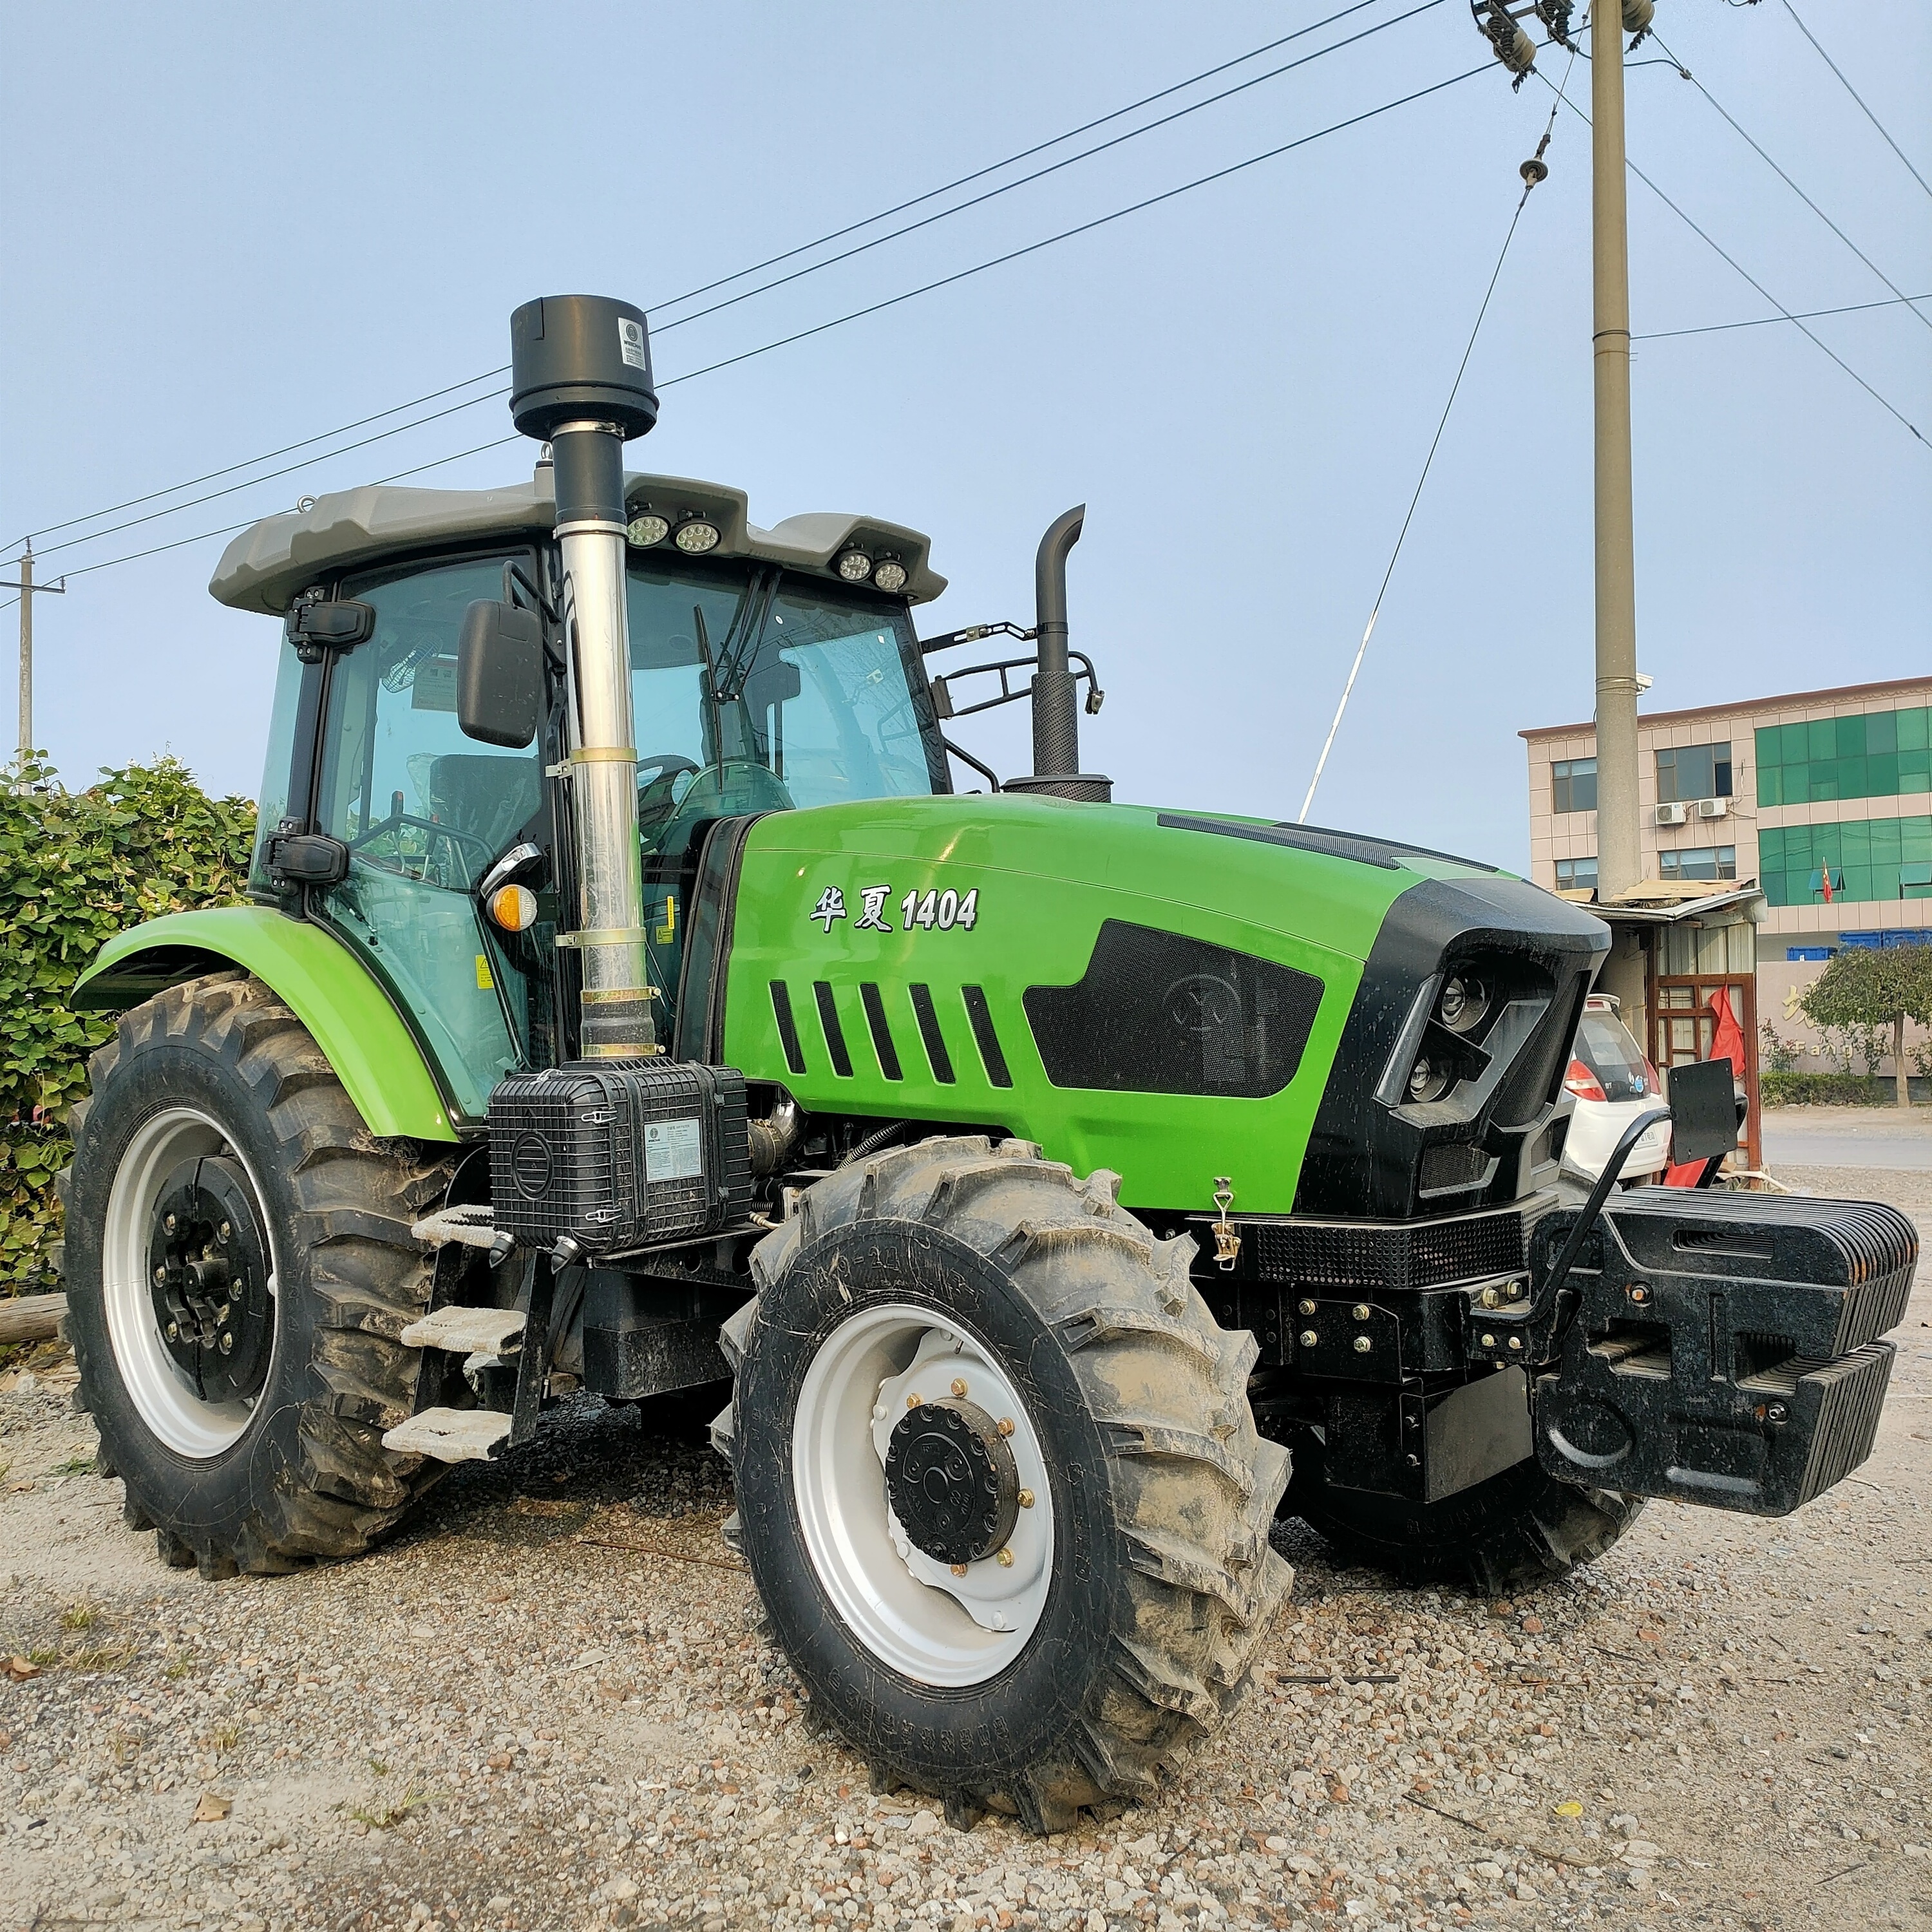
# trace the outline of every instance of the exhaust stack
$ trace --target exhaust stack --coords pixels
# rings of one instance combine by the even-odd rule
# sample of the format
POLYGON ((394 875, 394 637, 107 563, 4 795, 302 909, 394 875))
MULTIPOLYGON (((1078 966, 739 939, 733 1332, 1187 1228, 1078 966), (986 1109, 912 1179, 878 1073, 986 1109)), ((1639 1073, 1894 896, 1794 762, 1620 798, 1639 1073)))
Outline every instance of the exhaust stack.
POLYGON ((536 299, 513 312, 512 412, 518 431, 550 443, 563 580, 560 595, 568 678, 566 740, 580 898, 578 932, 560 937, 583 953, 580 1054, 586 1060, 658 1053, 646 956, 626 592, 622 445, 654 427, 658 403, 652 386, 646 317, 639 308, 606 298, 572 296, 536 299))
POLYGON ((1037 666, 1031 689, 1034 774, 1007 779, 1004 790, 1043 794, 1085 802, 1109 802, 1112 781, 1106 776, 1080 772, 1076 679, 1069 668, 1066 566, 1069 553, 1082 532, 1084 505, 1064 512, 1048 528, 1040 544, 1036 559, 1036 626, 1037 666))

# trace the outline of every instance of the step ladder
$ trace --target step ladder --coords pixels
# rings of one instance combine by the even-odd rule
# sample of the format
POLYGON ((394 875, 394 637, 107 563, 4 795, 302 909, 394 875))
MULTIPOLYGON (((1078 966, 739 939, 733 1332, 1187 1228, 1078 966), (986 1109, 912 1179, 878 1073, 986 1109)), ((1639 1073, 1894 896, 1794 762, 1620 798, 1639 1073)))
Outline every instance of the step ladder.
MULTIPOLYGON (((522 1310, 451 1304, 434 1310, 404 1328, 398 1338, 405 1346, 464 1354, 466 1373, 496 1366, 520 1350, 526 1318, 522 1310)), ((514 1426, 514 1415, 503 1411, 435 1407, 411 1417, 383 1434, 382 1445, 392 1452, 425 1456, 448 1463, 491 1460, 507 1442, 514 1426)))

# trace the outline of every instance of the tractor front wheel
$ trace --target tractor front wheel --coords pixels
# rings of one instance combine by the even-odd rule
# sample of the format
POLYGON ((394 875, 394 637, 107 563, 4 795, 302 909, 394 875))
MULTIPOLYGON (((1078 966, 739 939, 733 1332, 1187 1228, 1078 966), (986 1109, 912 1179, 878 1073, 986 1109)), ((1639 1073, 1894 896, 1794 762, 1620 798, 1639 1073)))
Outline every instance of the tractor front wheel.
POLYGON ((1029 1144, 960 1137, 878 1155, 817 1184, 753 1256, 758 1294, 724 1331, 738 1381, 716 1437, 734 1461, 741 1545, 782 1642, 819 1711, 868 1760, 875 1779, 940 1794, 956 1824, 994 1808, 1040 1832, 1066 1828, 1080 1805, 1151 1792, 1160 1774, 1226 1719, 1292 1578, 1268 1539, 1288 1458, 1256 1434, 1246 1395, 1253 1339, 1219 1328, 1189 1280, 1192 1241, 1160 1242, 1116 1202, 1114 1176, 1080 1180, 1029 1144))
POLYGON ((293 1569, 308 1558, 355 1555, 392 1525, 442 1468, 382 1450, 382 1432, 413 1412, 422 1356, 396 1339, 430 1305, 434 1264, 408 1230, 448 1190, 452 1164, 405 1144, 373 1140, 311 1035, 266 986, 236 971, 208 976, 172 988, 128 1012, 91 1064, 91 1097, 76 1110, 75 1156, 66 1187, 68 1328, 80 1376, 80 1400, 100 1430, 101 1473, 122 1478, 129 1526, 155 1530, 163 1557, 210 1578, 293 1569))

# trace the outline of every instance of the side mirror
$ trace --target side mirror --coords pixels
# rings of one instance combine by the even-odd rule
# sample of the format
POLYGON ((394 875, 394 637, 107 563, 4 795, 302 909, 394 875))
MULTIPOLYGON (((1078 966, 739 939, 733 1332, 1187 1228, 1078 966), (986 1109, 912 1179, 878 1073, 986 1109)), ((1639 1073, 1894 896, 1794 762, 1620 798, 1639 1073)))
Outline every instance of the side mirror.
POLYGON ((466 607, 460 634, 457 704, 460 726, 465 735, 484 742, 520 750, 531 745, 540 722, 542 698, 542 631, 538 614, 498 602, 478 599, 466 607))

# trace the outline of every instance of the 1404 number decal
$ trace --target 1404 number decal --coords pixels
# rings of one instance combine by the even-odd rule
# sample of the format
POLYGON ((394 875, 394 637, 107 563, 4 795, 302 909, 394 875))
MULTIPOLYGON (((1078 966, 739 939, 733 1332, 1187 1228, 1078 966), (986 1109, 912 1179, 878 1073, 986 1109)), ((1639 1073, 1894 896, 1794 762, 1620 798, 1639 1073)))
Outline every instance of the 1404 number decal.
MULTIPOLYGON (((908 891, 898 902, 902 929, 972 930, 977 921, 979 894, 976 887, 962 895, 953 890, 908 891)), ((860 888, 859 910, 849 929, 890 933, 896 930, 886 916, 892 892, 889 884, 860 888)), ((831 886, 823 891, 808 916, 829 934, 833 924, 849 918, 842 889, 831 886)))

